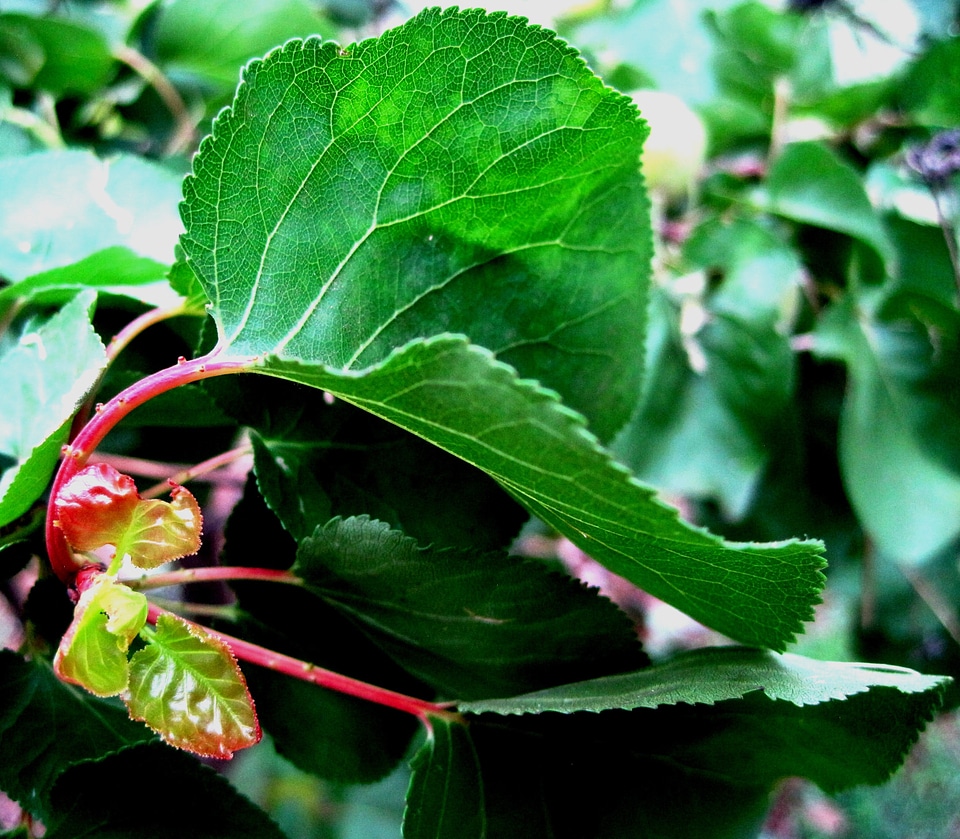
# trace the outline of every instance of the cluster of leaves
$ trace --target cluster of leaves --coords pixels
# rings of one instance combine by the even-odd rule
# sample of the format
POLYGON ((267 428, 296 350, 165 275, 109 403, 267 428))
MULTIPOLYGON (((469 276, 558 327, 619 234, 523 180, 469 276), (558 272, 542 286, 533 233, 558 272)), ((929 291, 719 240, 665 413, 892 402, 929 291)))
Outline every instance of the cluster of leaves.
MULTIPOLYGON (((637 165, 647 131, 629 98, 604 85, 574 50, 548 32, 502 14, 429 10, 393 30, 345 47, 311 35, 334 34, 348 4, 329 4, 325 18, 306 0, 147 4, 31 4, 0 14, 5 106, 0 205, 0 392, 17 395, 0 421, 0 569, 8 579, 37 555, 42 573, 22 608, 23 649, 0 654, 0 788, 56 836, 280 836, 277 826, 193 757, 161 745, 112 695, 171 742, 206 755, 230 753, 209 715, 183 735, 198 708, 257 704, 246 741, 268 732, 279 754, 304 771, 347 785, 379 780, 412 753, 404 837, 751 836, 760 826, 776 781, 799 774, 832 791, 887 779, 941 701, 948 680, 892 666, 817 661, 784 651, 811 618, 823 583, 821 545, 793 533, 867 533, 872 554, 931 575, 957 535, 955 453, 956 265, 945 242, 954 176, 930 176, 931 145, 906 168, 904 152, 960 120, 950 75, 957 43, 930 32, 923 53, 880 81, 844 84, 826 57, 835 27, 860 24, 733 3, 695 25, 713 60, 696 83, 716 162, 697 199, 650 201, 637 165), (121 560, 148 568, 196 549, 200 510, 191 493, 177 487, 171 504, 140 497, 131 481, 100 463, 49 489, 63 444, 70 464, 116 415, 123 420, 99 454, 190 464, 250 440, 253 475, 223 514, 223 486, 197 494, 206 514, 207 561, 257 574, 289 571, 290 586, 239 579, 225 592, 189 591, 238 656, 254 645, 422 702, 422 732, 411 715, 278 673, 266 657, 236 670, 228 643, 148 603, 121 560), (614 604, 541 562, 509 553, 530 516, 626 579, 744 646, 707 648, 651 664, 630 621, 614 604), (808 456, 832 398, 839 402, 839 467, 853 511, 824 513, 836 490, 808 456), (729 536, 776 542, 728 542, 682 521, 652 487, 699 500, 729 536), (158 771, 177 773, 176 806, 143 810, 141 785, 158 771), (94 576, 67 574, 57 548, 63 537, 94 576), (822 126, 823 140, 792 141, 799 116, 822 126), (909 214, 928 177, 934 215, 909 214), (46 562, 80 592, 76 613, 46 562), (106 521, 88 515, 90 493, 109 502, 106 521), (185 151, 209 127, 187 178, 185 151), (848 391, 840 400, 837 359, 847 366, 848 391), (127 415, 131 382, 143 406, 127 415)), ((565 32, 611 83, 681 88, 693 80, 649 63, 684 23, 663 17, 671 4, 641 2, 621 13, 567 20, 565 32), (623 34, 648 54, 613 49, 623 34)))

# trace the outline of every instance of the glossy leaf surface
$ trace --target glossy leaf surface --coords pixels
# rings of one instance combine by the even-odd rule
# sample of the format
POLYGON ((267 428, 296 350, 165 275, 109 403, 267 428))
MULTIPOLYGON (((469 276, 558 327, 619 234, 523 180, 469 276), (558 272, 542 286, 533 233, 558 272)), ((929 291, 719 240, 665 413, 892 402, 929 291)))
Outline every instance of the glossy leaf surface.
POLYGON ((153 499, 141 499, 132 479, 103 462, 83 468, 63 486, 56 502, 58 524, 70 546, 79 551, 92 551, 107 545, 114 545, 118 557, 129 557, 138 568, 150 569, 194 553, 199 549, 202 529, 202 515, 195 497, 183 487, 175 485, 172 489, 170 502, 153 499))
POLYGON ((877 688, 892 688, 907 694, 926 694, 932 710, 937 705, 941 691, 949 680, 944 677, 924 676, 914 671, 892 666, 838 662, 822 662, 796 655, 733 647, 716 647, 685 653, 670 661, 636 673, 607 677, 512 699, 460 704, 461 710, 474 712, 521 713, 600 711, 615 709, 652 708, 680 703, 711 705, 720 701, 738 698, 759 690, 771 700, 784 700, 801 707, 841 699, 877 688))
POLYGON ((481 768, 467 728, 462 724, 435 718, 431 720, 427 739, 412 760, 411 766, 413 773, 407 796, 403 824, 403 839, 483 839, 487 834, 481 768))
POLYGON ((208 757, 231 758, 235 750, 252 746, 260 740, 261 731, 246 682, 230 650, 224 643, 197 626, 172 615, 161 615, 146 647, 135 653, 130 662, 130 688, 127 702, 131 716, 144 721, 171 745, 208 757))
POLYGON ((148 605, 144 595, 133 591, 104 574, 95 579, 83 592, 77 604, 73 622, 61 642, 54 661, 54 668, 59 678, 82 686, 97 696, 110 696, 119 694, 127 688, 129 677, 127 654, 130 644, 146 623, 148 605))

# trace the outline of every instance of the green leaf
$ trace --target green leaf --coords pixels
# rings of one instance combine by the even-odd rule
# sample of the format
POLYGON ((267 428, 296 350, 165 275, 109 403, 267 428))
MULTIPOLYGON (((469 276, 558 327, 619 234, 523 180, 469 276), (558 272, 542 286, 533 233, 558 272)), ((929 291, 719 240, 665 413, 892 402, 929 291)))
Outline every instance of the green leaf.
POLYGON ((459 710, 472 713, 493 712, 503 714, 590 711, 598 712, 613 709, 655 708, 679 703, 712 705, 723 700, 739 698, 759 690, 770 700, 785 700, 797 706, 814 705, 832 700, 839 700, 880 687, 895 689, 905 694, 927 694, 931 699, 931 710, 936 707, 936 699, 949 681, 947 677, 927 676, 908 669, 889 665, 818 661, 793 654, 736 647, 714 647, 684 653, 669 661, 635 673, 609 676, 507 699, 458 703, 459 710))
POLYGON ((902 94, 906 109, 914 119, 925 125, 946 128, 956 127, 960 120, 960 42, 956 36, 932 43, 929 49, 915 61, 908 71, 903 83, 902 94))
POLYGON ((166 613, 158 618, 156 632, 149 635, 147 645, 130 659, 130 684, 127 705, 133 718, 143 720, 171 745, 208 757, 231 758, 234 751, 254 745, 260 740, 261 732, 249 691, 235 658, 225 644, 196 625, 166 613))
POLYGON ((87 288, 131 298, 150 304, 169 299, 169 289, 164 281, 168 266, 149 258, 138 256, 127 247, 113 246, 91 254, 74 263, 35 274, 19 282, 0 289, 0 308, 16 300, 35 302, 39 304, 60 303, 87 288))
POLYGON ((126 690, 129 680, 129 669, 127 654, 130 644, 146 623, 148 604, 145 596, 103 574, 98 576, 82 593, 76 606, 74 619, 59 645, 53 666, 59 678, 82 686, 95 695, 103 697, 116 695, 126 690))
POLYGON ((46 489, 69 431, 70 420, 96 383, 106 363, 105 351, 91 324, 91 314, 95 298, 90 292, 80 295, 38 328, 23 332, 16 344, 0 357, 0 393, 6 394, 5 408, 0 414, 0 452, 14 463, 0 475, 0 526, 8 524, 27 511, 46 489))
POLYGON ((606 439, 625 422, 635 402, 641 374, 643 344, 635 338, 643 321, 650 249, 648 208, 637 163, 645 130, 630 100, 603 86, 571 49, 548 32, 500 14, 432 9, 380 37, 344 49, 312 39, 291 44, 248 66, 233 106, 220 115, 184 186, 184 248, 209 297, 220 334, 219 353, 274 355, 354 370, 376 363, 413 338, 448 332, 464 333, 522 371, 561 392, 569 405, 587 415, 596 434, 606 439))
POLYGON ((757 194, 763 206, 771 212, 800 222, 844 233, 862 242, 874 251, 884 263, 892 261, 893 247, 887 234, 865 191, 859 174, 826 146, 817 142, 800 142, 788 145, 775 162, 768 175, 764 190, 757 194))
POLYGON ((819 324, 815 347, 820 353, 845 359, 850 376, 842 410, 839 447, 844 483, 858 517, 881 551, 904 562, 915 563, 934 555, 960 533, 960 449, 957 445, 960 413, 956 398, 956 350, 948 347, 935 350, 925 329, 902 323, 890 325, 875 320, 869 300, 858 305, 848 300, 835 304, 819 324), (942 353, 946 363, 941 369, 938 358, 942 353))
MULTIPOLYGON (((338 783, 371 783, 389 774, 405 756, 418 724, 414 717, 255 666, 246 673, 262 726, 273 740, 278 752, 300 769, 338 783)), ((429 694, 429 688, 408 676, 342 615, 301 588, 237 582, 232 584, 244 616, 225 631, 256 643, 349 676, 411 695, 429 694)), ((258 494, 251 479, 244 496, 231 515, 226 532, 225 564, 288 569, 293 564, 296 546, 258 494)))
POLYGON ((54 812, 50 802, 51 791, 60 775, 70 766, 100 759, 111 753, 153 738, 148 730, 129 719, 125 709, 118 703, 95 698, 59 681, 54 675, 48 664, 39 659, 27 661, 10 651, 4 649, 0 654, 0 748, 0 788, 28 810, 48 823, 54 812))
POLYGON ((159 9, 154 29, 150 34, 157 61, 174 80, 180 83, 191 81, 213 89, 218 98, 231 94, 235 88, 244 64, 293 38, 314 35, 332 36, 332 27, 307 0, 253 0, 240 4, 227 0, 208 0, 201 5, 185 0, 171 0, 159 9))
POLYGON ((632 625, 612 604, 564 576, 545 569, 538 563, 477 551, 424 548, 383 523, 362 518, 332 521, 301 543, 294 571, 306 580, 309 589, 352 618, 400 664, 447 695, 456 697, 503 696, 523 690, 519 685, 546 685, 590 677, 584 674, 619 672, 645 664, 632 625))
POLYGON ((583 427, 582 420, 559 403, 555 395, 517 377, 514 371, 459 337, 444 337, 408 345, 383 363, 358 375, 269 358, 258 370, 324 389, 419 435, 488 472, 535 515, 557 528, 602 564, 711 627, 747 643, 781 649, 811 614, 821 583, 820 543, 793 541, 770 545, 726 544, 710 534, 681 523, 674 510, 656 501, 652 490, 634 480, 624 468, 612 461, 583 427))
POLYGON ((481 769, 467 727, 459 723, 437 718, 431 718, 427 738, 411 762, 413 772, 407 796, 403 824, 403 839, 482 839, 487 836, 481 769))
POLYGON ((180 175, 134 155, 120 155, 103 161, 85 150, 38 152, 22 157, 0 159, 0 181, 5 185, 0 197, 0 276, 15 283, 40 272, 67 266, 112 246, 124 246, 135 254, 170 266, 174 260, 174 249, 181 227, 176 208, 180 197, 180 175))
POLYGON ((768 311, 763 315, 740 306, 744 318, 721 312, 710 313, 706 324, 696 335, 681 335, 678 310, 656 291, 651 306, 651 327, 648 336, 648 377, 638 411, 612 445, 615 455, 645 481, 663 491, 693 498, 717 498, 725 515, 732 520, 741 519, 749 507, 762 474, 783 436, 779 422, 792 394, 794 360, 786 336, 776 329, 768 311))
POLYGON ((23 14, 8 13, 0 15, 0 52, 3 56, 0 66, 0 74, 11 84, 18 87, 31 87, 46 91, 58 97, 67 94, 91 95, 110 81, 116 67, 109 45, 99 32, 85 26, 52 17, 35 17, 23 14))
POLYGON ((294 538, 300 541, 333 517, 367 514, 391 525, 424 544, 490 550, 505 548, 514 540, 528 515, 497 483, 484 473, 415 436, 341 400, 333 400, 316 390, 260 376, 231 376, 205 382, 205 388, 216 397, 217 403, 240 423, 255 430, 252 436, 258 488, 294 538))
POLYGON ((265 813, 236 791, 222 774, 198 762, 194 757, 156 743, 126 750, 94 763, 75 766, 63 774, 54 791, 53 798, 57 820, 47 828, 46 839, 128 839, 135 836, 139 839, 285 839, 284 834, 265 813), (167 784, 168 793, 176 802, 145 802, 145 785, 150 778, 167 784))

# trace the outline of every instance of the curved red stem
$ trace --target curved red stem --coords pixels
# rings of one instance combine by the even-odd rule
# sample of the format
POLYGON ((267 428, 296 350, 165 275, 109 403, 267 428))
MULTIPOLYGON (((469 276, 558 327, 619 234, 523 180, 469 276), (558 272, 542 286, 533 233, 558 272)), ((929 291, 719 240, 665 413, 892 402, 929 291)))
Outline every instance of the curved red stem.
POLYGON ((75 575, 86 563, 77 561, 65 540, 57 522, 56 505, 60 490, 86 463, 92 453, 111 429, 133 410, 155 396, 185 384, 216 376, 250 371, 258 357, 250 357, 221 359, 209 355, 191 360, 180 359, 177 364, 141 379, 101 406, 69 445, 64 447, 63 458, 53 483, 48 504, 45 536, 48 553, 53 570, 64 583, 70 585, 75 575))

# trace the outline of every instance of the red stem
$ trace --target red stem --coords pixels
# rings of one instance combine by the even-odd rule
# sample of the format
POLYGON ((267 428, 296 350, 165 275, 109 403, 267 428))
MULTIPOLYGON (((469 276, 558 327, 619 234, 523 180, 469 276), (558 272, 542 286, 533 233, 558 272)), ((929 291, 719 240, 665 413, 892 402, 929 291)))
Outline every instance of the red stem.
MULTIPOLYGON (((429 726, 429 717, 461 718, 456 712, 450 710, 451 703, 436 703, 399 693, 351 678, 223 633, 213 631, 206 627, 200 628, 226 645, 237 659, 246 661, 316 685, 413 715, 429 726)), ((159 615, 170 614, 156 605, 150 603, 147 621, 154 625, 159 615)))
POLYGON ((56 502, 61 489, 87 462, 90 456, 109 431, 133 410, 155 396, 185 384, 217 376, 250 371, 257 357, 218 359, 212 355, 190 360, 180 359, 177 364, 141 379, 100 407, 72 442, 63 449, 63 458, 51 489, 46 522, 46 544, 52 568, 59 578, 69 586, 78 570, 87 562, 76 560, 68 546, 58 525, 56 514, 56 502))
POLYGON ((284 583, 295 585, 302 585, 304 580, 289 571, 263 568, 230 566, 216 566, 185 569, 121 580, 132 589, 140 591, 195 582, 250 580, 284 583))

